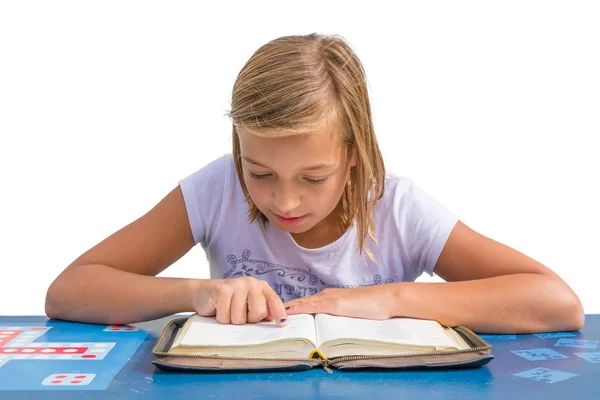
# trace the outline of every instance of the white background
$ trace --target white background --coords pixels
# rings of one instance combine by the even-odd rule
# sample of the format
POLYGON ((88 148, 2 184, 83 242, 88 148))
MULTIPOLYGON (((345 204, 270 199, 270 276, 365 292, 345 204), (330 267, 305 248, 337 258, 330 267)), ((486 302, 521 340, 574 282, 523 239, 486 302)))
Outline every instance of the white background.
MULTIPOLYGON (((593 1, 413 2, 381 8, 346 1, 258 2, 187 2, 121 1, 83 2, 78 1, 26 2, 0 2, 0 171, 1 175, 0 240, 0 314, 44 314, 45 291, 54 278, 79 255, 115 231, 146 213, 184 177, 231 149, 231 122, 224 114, 229 110, 232 86, 239 70, 258 47, 277 37, 291 34, 338 33, 348 40, 366 68, 375 127, 388 170, 408 177, 472 228, 536 259, 560 274, 581 297, 586 313, 600 313, 600 297, 597 292, 600 212, 598 135, 600 131, 600 4, 593 1)), ((206 278, 209 271, 202 248, 198 245, 161 275, 206 278)), ((419 280, 440 281, 425 275, 419 280)))

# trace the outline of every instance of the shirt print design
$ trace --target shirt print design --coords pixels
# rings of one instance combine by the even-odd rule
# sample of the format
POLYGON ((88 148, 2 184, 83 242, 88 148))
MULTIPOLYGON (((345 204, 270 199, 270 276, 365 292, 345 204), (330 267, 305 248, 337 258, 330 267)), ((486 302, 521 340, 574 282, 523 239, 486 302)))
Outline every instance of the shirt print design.
MULTIPOLYGON (((373 283, 364 285, 336 285, 325 282, 309 269, 305 269, 296 267, 290 267, 261 260, 250 259, 251 251, 248 249, 243 250, 241 259, 232 254, 228 255, 226 259, 228 264, 233 265, 223 276, 223 278, 236 278, 245 276, 249 276, 268 281, 273 289, 281 298, 283 302, 297 298, 307 296, 314 295, 326 288, 354 288, 378 285, 382 284, 382 277, 378 274, 373 275, 373 283), (271 282, 273 275, 283 278, 284 281, 289 281, 289 283, 281 283, 271 282), (295 284, 297 282, 303 285, 295 284)), ((387 278, 384 283, 393 283, 395 279, 387 278)))

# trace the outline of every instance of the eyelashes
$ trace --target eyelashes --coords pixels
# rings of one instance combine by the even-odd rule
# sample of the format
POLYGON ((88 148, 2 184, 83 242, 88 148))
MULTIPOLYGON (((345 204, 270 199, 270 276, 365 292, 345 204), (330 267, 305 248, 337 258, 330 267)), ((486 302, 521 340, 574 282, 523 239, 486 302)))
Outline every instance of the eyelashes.
POLYGON ((265 174, 261 175, 253 173, 254 172, 249 171, 251 178, 256 179, 263 179, 269 176, 269 174, 265 174))
MULTIPOLYGON (((264 179, 270 176, 272 174, 261 174, 263 175, 256 174, 250 171, 248 171, 252 179, 264 179)), ((312 184, 319 185, 324 183, 326 182, 328 178, 319 179, 317 180, 306 178, 305 179, 312 184)))

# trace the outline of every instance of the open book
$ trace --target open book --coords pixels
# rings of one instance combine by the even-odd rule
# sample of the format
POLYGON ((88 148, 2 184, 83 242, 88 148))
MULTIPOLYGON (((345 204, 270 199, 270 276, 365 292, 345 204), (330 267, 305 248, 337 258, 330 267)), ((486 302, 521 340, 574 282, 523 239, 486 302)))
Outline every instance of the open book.
POLYGON ((258 367, 261 361, 275 360, 342 360, 349 357, 360 358, 403 357, 428 354, 439 357, 445 355, 444 360, 458 362, 464 360, 447 356, 483 352, 479 355, 494 357, 489 354, 490 346, 468 329, 461 327, 463 335, 455 328, 443 326, 436 321, 405 318, 394 318, 387 320, 373 320, 336 316, 325 314, 308 314, 290 315, 288 327, 278 327, 271 321, 240 325, 222 324, 216 321, 215 317, 204 317, 194 313, 176 329, 170 328, 169 339, 161 337, 153 352, 162 358, 177 357, 187 359, 187 364, 194 358, 253 360, 258 367))

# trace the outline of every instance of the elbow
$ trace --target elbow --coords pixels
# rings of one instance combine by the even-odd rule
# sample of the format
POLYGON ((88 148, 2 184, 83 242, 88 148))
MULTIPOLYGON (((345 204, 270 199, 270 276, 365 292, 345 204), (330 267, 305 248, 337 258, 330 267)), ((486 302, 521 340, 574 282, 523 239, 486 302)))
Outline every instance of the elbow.
POLYGON ((559 315, 556 315, 557 321, 561 321, 559 329, 566 331, 577 331, 583 328, 585 321, 585 314, 582 303, 577 295, 569 287, 562 298, 562 305, 555 310, 559 311, 559 315))
POLYGON ((60 319, 60 315, 56 291, 57 293, 57 281, 55 280, 49 287, 46 293, 45 302, 45 313, 48 318, 53 319, 60 319))
POLYGON ((66 303, 68 300, 65 295, 69 287, 65 287, 65 282, 64 277, 57 277, 49 287, 46 293, 44 308, 46 316, 51 319, 68 319, 65 310, 69 310, 66 303))
POLYGON ((81 286, 82 280, 82 276, 76 273, 72 266, 69 266, 51 283, 46 292, 44 308, 46 316, 52 319, 73 320, 73 313, 77 311, 76 303, 80 302, 81 295, 78 293, 84 293, 86 289, 81 286))
POLYGON ((573 295, 574 299, 570 303, 570 304, 567 308, 566 316, 567 322, 567 330, 577 331, 583 328, 585 321, 585 315, 583 307, 579 298, 574 294, 573 295))
POLYGON ((539 324, 535 330, 542 332, 573 331, 577 331, 583 328, 585 321, 585 315, 582 303, 579 298, 575 293, 563 280, 553 277, 545 283, 546 292, 551 295, 546 297, 547 302, 543 309, 544 317, 540 316, 539 324))

